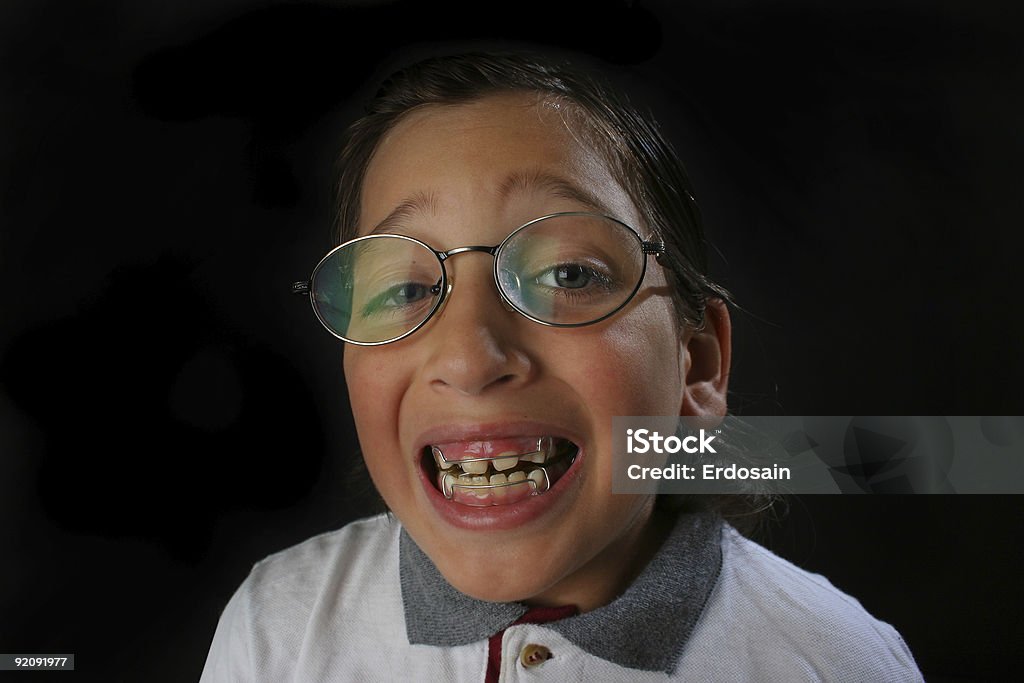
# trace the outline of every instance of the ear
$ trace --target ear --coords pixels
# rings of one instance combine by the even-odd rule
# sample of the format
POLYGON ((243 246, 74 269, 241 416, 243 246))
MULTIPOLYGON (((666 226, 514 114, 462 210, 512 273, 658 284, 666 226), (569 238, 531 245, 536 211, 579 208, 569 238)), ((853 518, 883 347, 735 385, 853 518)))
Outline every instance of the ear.
POLYGON ((731 359, 731 323, 727 307, 721 299, 708 299, 705 314, 705 324, 702 329, 694 331, 686 343, 686 382, 680 414, 688 416, 725 416, 727 409, 727 393, 731 359))

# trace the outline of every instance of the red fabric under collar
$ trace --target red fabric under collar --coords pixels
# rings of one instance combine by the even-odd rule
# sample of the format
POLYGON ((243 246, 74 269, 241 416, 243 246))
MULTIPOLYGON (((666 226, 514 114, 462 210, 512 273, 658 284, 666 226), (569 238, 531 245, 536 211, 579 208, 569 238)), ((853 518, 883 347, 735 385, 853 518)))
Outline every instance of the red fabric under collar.
MULTIPOLYGON (((511 626, 527 623, 538 624, 552 622, 578 614, 579 610, 574 604, 555 607, 538 607, 532 608, 511 624, 511 626)), ((491 636, 488 641, 488 661, 484 683, 498 683, 501 663, 501 648, 503 633, 508 629, 504 629, 491 636)))

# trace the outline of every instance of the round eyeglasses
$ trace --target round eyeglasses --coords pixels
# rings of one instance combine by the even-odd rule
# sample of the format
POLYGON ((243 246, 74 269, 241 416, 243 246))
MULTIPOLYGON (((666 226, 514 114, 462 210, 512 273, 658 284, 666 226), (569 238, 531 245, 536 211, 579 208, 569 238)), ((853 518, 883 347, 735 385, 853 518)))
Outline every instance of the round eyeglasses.
POLYGON ((374 234, 353 239, 333 249, 316 266, 309 281, 294 282, 292 293, 309 295, 316 316, 333 335, 355 345, 379 345, 401 340, 422 327, 444 305, 451 288, 444 261, 464 252, 486 252, 494 257, 493 276, 502 300, 521 315, 542 325, 573 328, 601 322, 623 308, 638 291, 646 270, 647 254, 664 255, 664 242, 643 241, 635 230, 615 218, 586 212, 565 212, 542 216, 517 228, 497 246, 464 246, 441 252, 412 237, 394 234, 374 234))

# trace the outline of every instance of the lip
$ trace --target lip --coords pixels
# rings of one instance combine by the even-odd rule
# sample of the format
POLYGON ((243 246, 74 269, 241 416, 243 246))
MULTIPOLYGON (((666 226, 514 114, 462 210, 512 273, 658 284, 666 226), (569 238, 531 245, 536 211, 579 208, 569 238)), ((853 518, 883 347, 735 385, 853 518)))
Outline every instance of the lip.
POLYGON ((549 513, 578 482, 581 463, 586 460, 587 444, 575 430, 549 423, 532 421, 447 425, 435 428, 421 434, 416 440, 412 455, 422 488, 429 502, 442 520, 453 527, 469 530, 507 530, 525 525, 549 513), (526 498, 513 504, 478 507, 459 504, 448 500, 437 490, 422 462, 423 449, 432 444, 469 441, 483 441, 496 439, 547 435, 571 440, 579 449, 574 462, 546 493, 526 498))

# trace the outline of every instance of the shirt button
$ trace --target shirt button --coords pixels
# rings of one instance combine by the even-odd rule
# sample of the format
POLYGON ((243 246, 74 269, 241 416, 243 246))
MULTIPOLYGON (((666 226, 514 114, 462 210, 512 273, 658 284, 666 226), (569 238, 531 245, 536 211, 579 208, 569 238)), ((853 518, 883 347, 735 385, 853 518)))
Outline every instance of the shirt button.
POLYGON ((521 650, 520 661, 524 667, 531 668, 538 666, 547 660, 552 658, 553 656, 549 648, 536 644, 528 644, 521 650))

